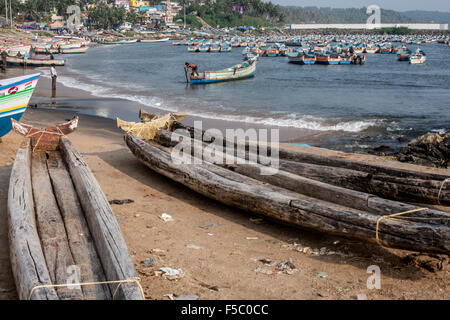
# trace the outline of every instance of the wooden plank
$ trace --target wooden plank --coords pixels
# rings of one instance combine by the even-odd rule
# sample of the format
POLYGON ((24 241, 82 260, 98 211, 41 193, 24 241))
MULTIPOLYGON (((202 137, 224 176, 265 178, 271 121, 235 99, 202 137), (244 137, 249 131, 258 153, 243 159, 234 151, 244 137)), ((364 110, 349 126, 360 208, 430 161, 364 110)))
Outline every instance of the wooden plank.
MULTIPOLYGON (((193 190, 218 201, 274 219, 285 223, 340 235, 354 237, 370 241, 374 241, 376 222, 379 216, 306 196, 250 178, 206 162, 199 164, 174 164, 171 157, 166 148, 151 142, 147 143, 139 139, 133 134, 127 134, 126 143, 139 160, 155 171, 185 185, 193 190)), ((424 223, 408 223, 391 220, 384 220, 380 232, 380 238, 393 246, 417 250, 450 252, 450 228, 443 226, 431 226, 424 223), (418 231, 421 235, 417 236, 418 231)))
MULTIPOLYGON (((56 199, 61 212, 68 238, 69 244, 75 263, 80 269, 80 282, 101 282, 106 280, 102 266, 85 219, 84 213, 81 207, 77 194, 66 166, 59 152, 47 152, 47 165, 56 199)), ((107 285, 95 285, 91 286, 81 286, 85 299, 93 300, 95 299, 102 300, 111 299, 111 294, 107 285)))
MULTIPOLYGON (((22 300, 28 300, 33 287, 44 285, 48 285, 52 284, 36 227, 30 168, 31 164, 31 153, 29 141, 20 147, 16 155, 15 161, 12 169, 8 194, 8 216, 10 256, 12 270, 19 298, 22 300)), ((50 288, 36 289, 31 297, 32 300, 57 300, 58 297, 55 290, 50 288)))
MULTIPOLYGON (((65 228, 53 191, 47 167, 45 152, 36 152, 32 154, 31 174, 33 193, 38 231, 51 279, 54 284, 65 284, 69 283, 71 276, 70 268, 75 264, 69 245, 65 228)), ((60 287, 56 289, 59 298, 64 300, 83 299, 83 294, 80 289, 64 287, 60 287)))
MULTIPOLYGON (((136 277, 136 273, 124 239, 116 219, 106 197, 97 182, 81 155, 67 138, 61 138, 60 145, 62 155, 68 167, 81 204, 85 213, 86 219, 106 276, 108 280, 124 280, 136 277)), ((143 298, 139 288, 136 283, 124 283, 119 287, 115 299, 138 300, 143 298)), ((113 293, 118 285, 115 284, 110 286, 113 293)))

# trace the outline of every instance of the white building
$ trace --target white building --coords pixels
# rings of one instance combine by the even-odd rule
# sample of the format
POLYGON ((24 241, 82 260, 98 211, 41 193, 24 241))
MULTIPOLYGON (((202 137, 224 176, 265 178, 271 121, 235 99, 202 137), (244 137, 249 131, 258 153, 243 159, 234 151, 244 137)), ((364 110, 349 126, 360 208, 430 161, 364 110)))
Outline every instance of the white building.
POLYGON ((394 23, 390 24, 386 23, 382 23, 377 25, 373 24, 369 24, 363 23, 365 24, 290 24, 286 26, 288 29, 297 30, 322 29, 348 29, 361 30, 370 29, 393 28, 405 27, 414 30, 449 30, 449 24, 434 24, 412 23, 402 23, 396 24, 394 23))

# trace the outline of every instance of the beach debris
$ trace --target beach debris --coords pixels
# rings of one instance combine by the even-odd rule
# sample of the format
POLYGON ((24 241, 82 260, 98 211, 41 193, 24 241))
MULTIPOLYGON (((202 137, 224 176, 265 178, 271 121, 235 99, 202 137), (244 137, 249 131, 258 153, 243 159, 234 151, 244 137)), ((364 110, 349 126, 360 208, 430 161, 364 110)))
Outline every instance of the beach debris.
POLYGON ((199 283, 199 285, 210 290, 215 291, 219 291, 219 287, 216 285, 210 285, 208 284, 197 280, 199 283))
POLYGON ((170 215, 166 213, 161 213, 163 214, 159 217, 164 221, 167 222, 171 221, 175 221, 174 220, 171 215, 170 215))
POLYGON ((148 259, 143 259, 145 260, 141 261, 141 263, 146 265, 148 264, 152 264, 154 263, 154 259, 152 258, 146 258, 148 259))
POLYGON ((320 273, 316 273, 316 277, 325 278, 329 275, 328 274, 324 272, 318 272, 320 273))
POLYGON ((168 267, 163 267, 158 270, 158 271, 163 272, 163 276, 170 280, 173 280, 181 278, 184 276, 184 272, 180 269, 176 269, 168 267))
POLYGON ((246 237, 247 240, 257 240, 260 238, 256 237, 246 237))
POLYGON ((140 214, 135 214, 135 217, 140 217, 140 214))
POLYGON ((340 240, 337 240, 333 242, 333 245, 336 245, 340 243, 340 240))
POLYGON ((215 223, 211 224, 202 226, 199 226, 200 228, 205 229, 210 229, 220 226, 220 223, 215 223))
POLYGON ((171 300, 174 300, 174 294, 165 294, 162 296, 167 297, 171 300))
POLYGON ((215 234, 211 233, 207 233, 208 236, 213 236, 215 234))
POLYGON ((409 142, 408 146, 401 149, 396 155, 397 160, 401 162, 406 162, 420 165, 447 168, 450 163, 450 133, 446 133, 441 134, 433 132, 430 132, 415 139, 409 142))
POLYGON ((436 254, 430 254, 412 253, 414 254, 409 254, 402 259, 407 263, 423 269, 425 269, 431 272, 435 272, 444 270, 449 263, 449 259, 448 256, 436 254))
POLYGON ((366 294, 357 294, 357 300, 367 300, 367 298, 366 294))
POLYGON ((202 248, 201 247, 194 244, 188 244, 186 247, 186 248, 198 250, 202 248))
POLYGON ((166 251, 161 249, 155 248, 151 249, 148 251, 151 253, 157 254, 160 254, 165 252, 166 251))
POLYGON ((250 218, 249 221, 256 224, 261 224, 263 221, 263 219, 261 218, 250 218))
POLYGON ((275 261, 274 261, 268 259, 262 258, 264 259, 262 259, 257 260, 265 265, 270 266, 271 266, 275 265, 275 261))
POLYGON ((177 296, 176 300, 198 300, 198 296, 194 295, 181 295, 177 296))
POLYGON ((116 200, 110 200, 109 203, 110 204, 122 205, 125 204, 134 203, 134 200, 130 199, 118 200, 114 199, 116 200))
POLYGON ((267 259, 260 259, 259 261, 263 263, 263 265, 262 266, 258 266, 254 271, 258 273, 260 273, 268 275, 273 275, 284 274, 291 275, 294 273, 299 271, 292 262, 291 260, 281 262, 277 264, 276 265, 275 269, 268 267, 273 267, 275 264, 275 262, 267 259))
POLYGON ((301 244, 295 242, 291 244, 284 244, 280 246, 283 248, 296 251, 306 254, 311 255, 322 255, 320 256, 329 255, 339 255, 343 257, 347 256, 349 255, 344 254, 344 253, 331 250, 330 250, 326 247, 322 247, 318 250, 317 248, 311 249, 311 247, 301 245, 301 244))

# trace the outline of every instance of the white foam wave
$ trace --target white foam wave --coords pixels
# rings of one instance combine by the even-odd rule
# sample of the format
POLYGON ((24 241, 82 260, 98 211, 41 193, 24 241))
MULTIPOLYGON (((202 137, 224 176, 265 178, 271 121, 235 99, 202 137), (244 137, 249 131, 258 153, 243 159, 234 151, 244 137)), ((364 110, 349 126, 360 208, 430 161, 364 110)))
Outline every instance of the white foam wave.
MULTIPOLYGON (((318 131, 334 131, 357 132, 363 131, 373 126, 379 126, 383 125, 383 120, 379 119, 355 120, 333 120, 316 117, 310 115, 300 116, 293 114, 282 116, 278 118, 268 117, 256 117, 239 115, 219 114, 212 112, 199 112, 199 110, 188 110, 190 115, 207 119, 223 120, 279 127, 288 127, 318 131)), ((180 111, 180 108, 174 106, 160 98, 152 96, 148 96, 119 93, 117 91, 117 87, 113 88, 81 81, 73 77, 66 75, 61 75, 57 78, 64 86, 84 90, 97 97, 118 98, 132 101, 157 109, 165 111, 174 112, 180 111)), ((43 68, 42 72, 44 77, 50 77, 49 71, 43 68)), ((93 81, 95 77, 90 77, 93 81)))

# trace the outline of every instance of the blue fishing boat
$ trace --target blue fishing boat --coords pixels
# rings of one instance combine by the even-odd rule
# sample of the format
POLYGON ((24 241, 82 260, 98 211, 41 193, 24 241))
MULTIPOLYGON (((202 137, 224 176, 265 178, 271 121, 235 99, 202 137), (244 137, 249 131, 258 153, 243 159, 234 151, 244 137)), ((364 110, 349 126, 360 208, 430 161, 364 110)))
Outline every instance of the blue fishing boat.
POLYGON ((28 106, 28 103, 33 93, 39 78, 41 74, 34 74, 30 75, 0 80, 0 137, 6 135, 12 128, 11 118, 12 119, 19 121, 28 106))

